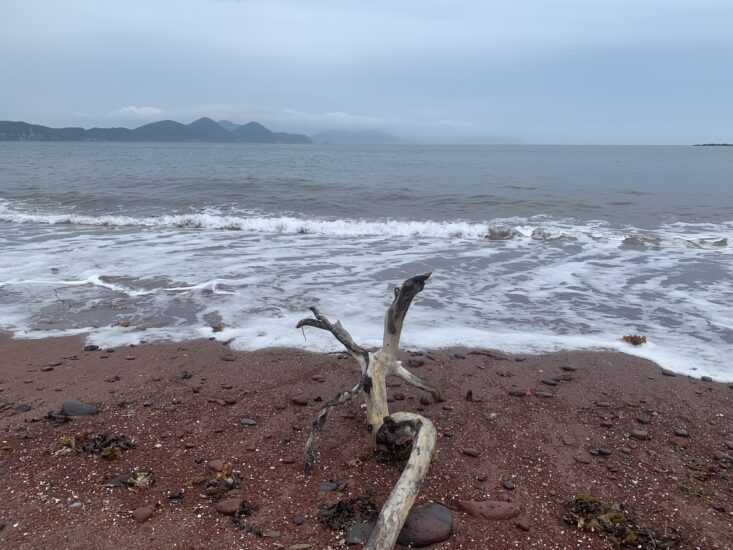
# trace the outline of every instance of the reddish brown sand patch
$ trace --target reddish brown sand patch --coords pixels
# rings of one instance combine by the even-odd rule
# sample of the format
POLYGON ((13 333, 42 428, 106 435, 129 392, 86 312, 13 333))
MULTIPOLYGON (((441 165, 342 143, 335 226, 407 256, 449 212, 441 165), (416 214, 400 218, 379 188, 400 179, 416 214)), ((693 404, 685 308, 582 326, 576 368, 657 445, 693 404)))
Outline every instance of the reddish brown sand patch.
MULTIPOLYGON (((343 535, 327 530, 315 520, 319 505, 375 491, 371 499, 382 504, 400 473, 393 465, 377 462, 358 399, 336 410, 322 432, 314 475, 303 475, 303 450, 310 424, 321 404, 358 380, 358 369, 349 358, 280 349, 238 354, 212 340, 83 352, 80 338, 21 341, 0 337, 0 442, 0 545, 9 548, 281 548, 310 543, 314 550, 339 547, 343 535), (220 465, 221 460, 242 481, 236 496, 257 506, 251 514, 238 519, 217 512, 203 485, 188 483, 198 476, 213 475, 220 465), (123 435, 137 444, 112 461, 95 453, 55 453, 59 438, 83 435, 123 435), (44 416, 67 399, 99 405, 99 415, 75 418, 55 428, 44 416), (153 473, 154 486, 133 491, 125 484, 107 488, 102 480, 134 471, 153 473), (131 511, 158 504, 151 518, 137 524, 131 511), (321 482, 348 482, 342 491, 319 491, 321 482), (253 525, 268 537, 247 532, 253 525), (256 425, 242 425, 241 419, 253 419, 256 425)), ((664 375, 654 363, 619 353, 564 353, 503 359, 469 350, 441 350, 414 358, 415 373, 440 386, 449 401, 443 404, 421 404, 422 393, 395 380, 390 382, 391 410, 419 411, 433 420, 439 432, 438 453, 416 503, 440 502, 455 509, 455 535, 433 549, 613 548, 610 542, 562 523, 566 503, 578 492, 625 505, 643 525, 656 529, 677 529, 682 541, 678 548, 722 549, 733 547, 733 496, 730 454, 725 442, 733 439, 733 390, 728 385, 664 375), (457 511, 457 501, 509 500, 521 507, 519 518, 501 521, 483 520, 457 511), (630 437, 634 429, 647 432, 647 438, 630 437)))

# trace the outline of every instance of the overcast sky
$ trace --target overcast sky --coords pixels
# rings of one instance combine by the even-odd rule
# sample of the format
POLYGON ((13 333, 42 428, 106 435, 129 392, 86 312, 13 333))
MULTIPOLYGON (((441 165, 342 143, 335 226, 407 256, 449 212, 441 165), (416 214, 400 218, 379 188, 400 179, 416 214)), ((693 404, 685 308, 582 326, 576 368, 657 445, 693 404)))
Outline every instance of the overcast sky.
POLYGON ((733 0, 378 0, 0 0, 0 119, 29 121, 52 126, 136 126, 166 117, 188 123, 202 115, 241 123, 256 119, 275 130, 311 133, 330 128, 378 129, 425 142, 484 142, 514 140, 529 143, 678 143, 733 141, 733 0))

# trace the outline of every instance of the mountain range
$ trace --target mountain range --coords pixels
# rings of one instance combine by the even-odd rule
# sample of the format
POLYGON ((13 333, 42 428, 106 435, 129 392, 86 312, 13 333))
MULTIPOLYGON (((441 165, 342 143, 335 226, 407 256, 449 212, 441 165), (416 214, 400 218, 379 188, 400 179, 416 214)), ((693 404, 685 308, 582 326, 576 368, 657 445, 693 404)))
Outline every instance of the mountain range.
POLYGON ((260 123, 252 122, 242 125, 238 125, 225 121, 218 123, 207 117, 203 117, 187 125, 170 120, 158 121, 132 129, 119 127, 113 128, 96 128, 86 129, 78 127, 54 128, 22 122, 0 121, 0 141, 112 141, 155 142, 223 142, 308 144, 312 141, 305 135, 271 131, 260 123))

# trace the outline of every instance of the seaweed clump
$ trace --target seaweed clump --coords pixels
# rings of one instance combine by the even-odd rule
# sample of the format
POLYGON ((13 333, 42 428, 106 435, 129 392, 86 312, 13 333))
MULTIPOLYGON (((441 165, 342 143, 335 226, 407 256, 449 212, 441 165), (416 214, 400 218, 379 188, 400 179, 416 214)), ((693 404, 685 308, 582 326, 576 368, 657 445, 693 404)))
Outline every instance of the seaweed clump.
POLYGON ((135 443, 129 440, 123 435, 119 436, 115 435, 101 434, 90 438, 86 436, 61 437, 58 441, 60 448, 53 452, 56 456, 73 453, 78 453, 99 454, 103 459, 112 460, 120 457, 124 451, 131 449, 135 447, 135 443))
POLYGON ((317 515, 319 522, 334 531, 341 531, 357 523, 366 523, 375 521, 379 515, 380 507, 373 502, 370 494, 360 496, 350 499, 340 500, 332 504, 325 504, 320 506, 317 515))
POLYGON ((577 495, 568 505, 568 513, 563 519, 570 524, 575 526, 582 530, 597 533, 608 538, 618 548, 631 547, 644 550, 653 550, 674 548, 680 541, 680 537, 674 532, 665 531, 660 534, 638 523, 636 519, 618 503, 607 504, 596 498, 586 495, 577 495))
POLYGON ((622 340, 635 346, 637 346, 647 343, 647 338, 643 335, 623 335, 622 340))
POLYGON ((200 475, 193 478, 188 482, 192 485, 203 485, 205 490, 206 496, 213 500, 219 500, 236 494, 241 484, 241 478, 236 472, 232 472, 230 466, 226 464, 223 470, 216 472, 211 475, 200 475))

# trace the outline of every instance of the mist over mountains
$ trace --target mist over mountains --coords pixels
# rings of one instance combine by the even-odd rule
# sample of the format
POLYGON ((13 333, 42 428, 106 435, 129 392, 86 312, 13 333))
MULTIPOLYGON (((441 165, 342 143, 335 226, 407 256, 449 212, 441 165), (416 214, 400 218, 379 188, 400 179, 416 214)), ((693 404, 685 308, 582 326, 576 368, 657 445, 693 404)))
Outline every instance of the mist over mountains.
POLYGON ((80 127, 55 128, 19 121, 0 121, 0 141, 99 141, 122 142, 183 142, 305 144, 315 143, 344 144, 401 144, 409 142, 393 135, 374 130, 359 131, 341 130, 328 130, 309 137, 303 134, 280 132, 274 132, 258 122, 251 122, 241 125, 225 120, 215 121, 207 117, 203 117, 189 124, 184 124, 171 120, 164 120, 147 124, 131 130, 123 127, 85 129, 80 127))

